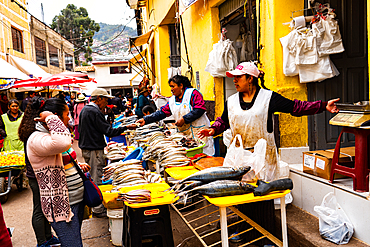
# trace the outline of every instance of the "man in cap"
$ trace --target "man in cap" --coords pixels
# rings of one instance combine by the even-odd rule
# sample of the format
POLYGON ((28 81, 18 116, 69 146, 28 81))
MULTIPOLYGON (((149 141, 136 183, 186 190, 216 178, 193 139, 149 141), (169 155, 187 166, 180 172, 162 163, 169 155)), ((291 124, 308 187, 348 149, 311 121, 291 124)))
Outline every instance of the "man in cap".
MULTIPOLYGON (((108 105, 108 98, 112 98, 105 89, 97 88, 91 93, 90 103, 85 106, 80 113, 78 130, 80 135, 79 138, 79 146, 82 152, 82 155, 87 163, 91 166, 90 172, 93 180, 99 185, 103 184, 101 180, 103 172, 103 168, 106 165, 103 151, 106 143, 104 136, 111 137, 118 136, 126 130, 129 129, 135 129, 137 125, 133 124, 117 128, 112 128, 105 118, 102 110, 108 105)), ((97 217, 102 217, 106 216, 106 210, 102 204, 101 205, 93 208, 93 215, 97 217)))

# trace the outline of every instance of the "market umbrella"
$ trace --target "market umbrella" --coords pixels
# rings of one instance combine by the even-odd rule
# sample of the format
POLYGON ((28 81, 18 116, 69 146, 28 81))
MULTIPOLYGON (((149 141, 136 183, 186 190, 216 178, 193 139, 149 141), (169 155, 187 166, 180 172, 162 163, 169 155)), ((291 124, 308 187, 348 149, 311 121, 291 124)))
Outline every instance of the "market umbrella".
POLYGON ((95 82, 94 78, 90 78, 87 74, 76 72, 64 72, 50 76, 32 79, 22 80, 15 82, 13 88, 26 87, 40 87, 49 86, 60 85, 73 84, 89 82, 95 82))

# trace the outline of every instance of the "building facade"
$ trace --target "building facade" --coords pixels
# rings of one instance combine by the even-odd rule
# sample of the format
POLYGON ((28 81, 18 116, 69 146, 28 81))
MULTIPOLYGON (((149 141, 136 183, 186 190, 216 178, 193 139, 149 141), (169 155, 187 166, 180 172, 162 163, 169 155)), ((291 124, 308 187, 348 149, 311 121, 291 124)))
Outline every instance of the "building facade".
POLYGON ((74 53, 73 51, 74 47, 72 43, 67 40, 61 35, 52 29, 47 25, 31 15, 30 22, 30 29, 32 44, 34 45, 33 54, 33 61, 37 64, 43 69, 47 72, 51 74, 56 74, 65 71, 74 71, 74 53))
POLYGON ((97 87, 101 87, 104 88, 113 95, 118 92, 122 92, 124 96, 128 93, 134 96, 134 90, 137 89, 139 84, 143 78, 141 75, 136 73, 131 67, 128 60, 123 60, 119 61, 92 61, 95 71, 95 79, 97 83, 97 87))
MULTIPOLYGON (((24 59, 32 61, 32 46, 30 30, 29 25, 29 20, 27 12, 14 3, 10 1, 0 1, 0 54, 3 59, 7 60, 6 54, 8 54, 24 59)), ((27 6, 25 0, 20 0, 18 4, 22 5, 26 10, 27 6)))
MULTIPOLYGON (((296 1, 290 0, 283 3, 273 0, 258 1, 230 0, 214 0, 180 1, 180 8, 175 0, 133 1, 127 0, 128 4, 137 11, 139 28, 142 36, 152 31, 151 36, 142 47, 147 50, 147 57, 148 63, 155 76, 150 76, 151 84, 158 83, 162 95, 167 97, 171 96, 170 89, 168 85, 168 69, 174 66, 176 59, 180 60, 182 73, 188 75, 192 80, 193 86, 199 89, 207 103, 207 112, 211 119, 218 117, 223 113, 225 99, 235 91, 232 79, 221 77, 213 77, 205 69, 210 53, 222 36, 222 30, 226 30, 226 37, 235 43, 241 37, 242 29, 250 33, 253 46, 251 60, 258 61, 259 66, 265 73, 265 86, 289 99, 326 101, 337 97, 341 98, 341 102, 355 102, 369 99, 367 42, 368 34, 367 25, 370 19, 367 15, 370 4, 366 1, 327 1, 335 11, 345 50, 342 54, 331 55, 331 59, 339 71, 341 75, 319 82, 300 83, 299 76, 285 76, 283 72, 283 49, 279 39, 289 34, 290 30, 287 24, 295 17, 303 15, 308 16, 313 14, 307 8, 316 4, 311 1, 296 1), (188 2, 192 4, 184 11, 181 7, 181 2, 188 2), (350 9, 357 9, 359 14, 355 17, 350 13, 350 9), (182 21, 175 16, 181 16, 182 21), (313 5, 308 6, 309 2, 313 5)), ((340 128, 328 124, 329 119, 335 115, 327 113, 306 117, 294 117, 289 114, 280 113, 275 115, 275 131, 278 147, 302 147, 309 146, 311 150, 333 148, 340 132, 340 128)), ((353 138, 346 136, 343 141, 345 145, 353 145, 353 138)))

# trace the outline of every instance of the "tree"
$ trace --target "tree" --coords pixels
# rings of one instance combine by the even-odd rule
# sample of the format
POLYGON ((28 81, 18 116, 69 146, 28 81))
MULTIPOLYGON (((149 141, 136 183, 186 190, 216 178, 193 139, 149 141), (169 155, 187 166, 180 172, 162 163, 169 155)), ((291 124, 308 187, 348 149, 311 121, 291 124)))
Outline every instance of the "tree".
POLYGON ((81 52, 85 53, 85 57, 87 62, 92 61, 91 55, 93 50, 89 47, 93 44, 93 38, 94 34, 100 30, 100 25, 93 20, 91 20, 86 9, 82 7, 78 8, 73 4, 68 4, 66 8, 60 11, 62 12, 53 18, 51 28, 59 33, 63 36, 75 46, 74 53, 76 66, 79 64, 79 55, 81 52))

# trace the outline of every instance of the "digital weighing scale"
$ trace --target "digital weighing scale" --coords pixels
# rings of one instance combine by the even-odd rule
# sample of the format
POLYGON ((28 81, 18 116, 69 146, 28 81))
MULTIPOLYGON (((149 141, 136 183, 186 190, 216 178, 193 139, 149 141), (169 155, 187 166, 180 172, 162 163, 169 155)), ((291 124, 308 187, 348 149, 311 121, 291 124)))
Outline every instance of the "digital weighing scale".
POLYGON ((337 108, 339 109, 339 113, 335 116, 329 121, 329 124, 333 125, 351 127, 370 127, 370 106, 369 101, 360 101, 362 102, 354 103, 336 103, 337 108))

